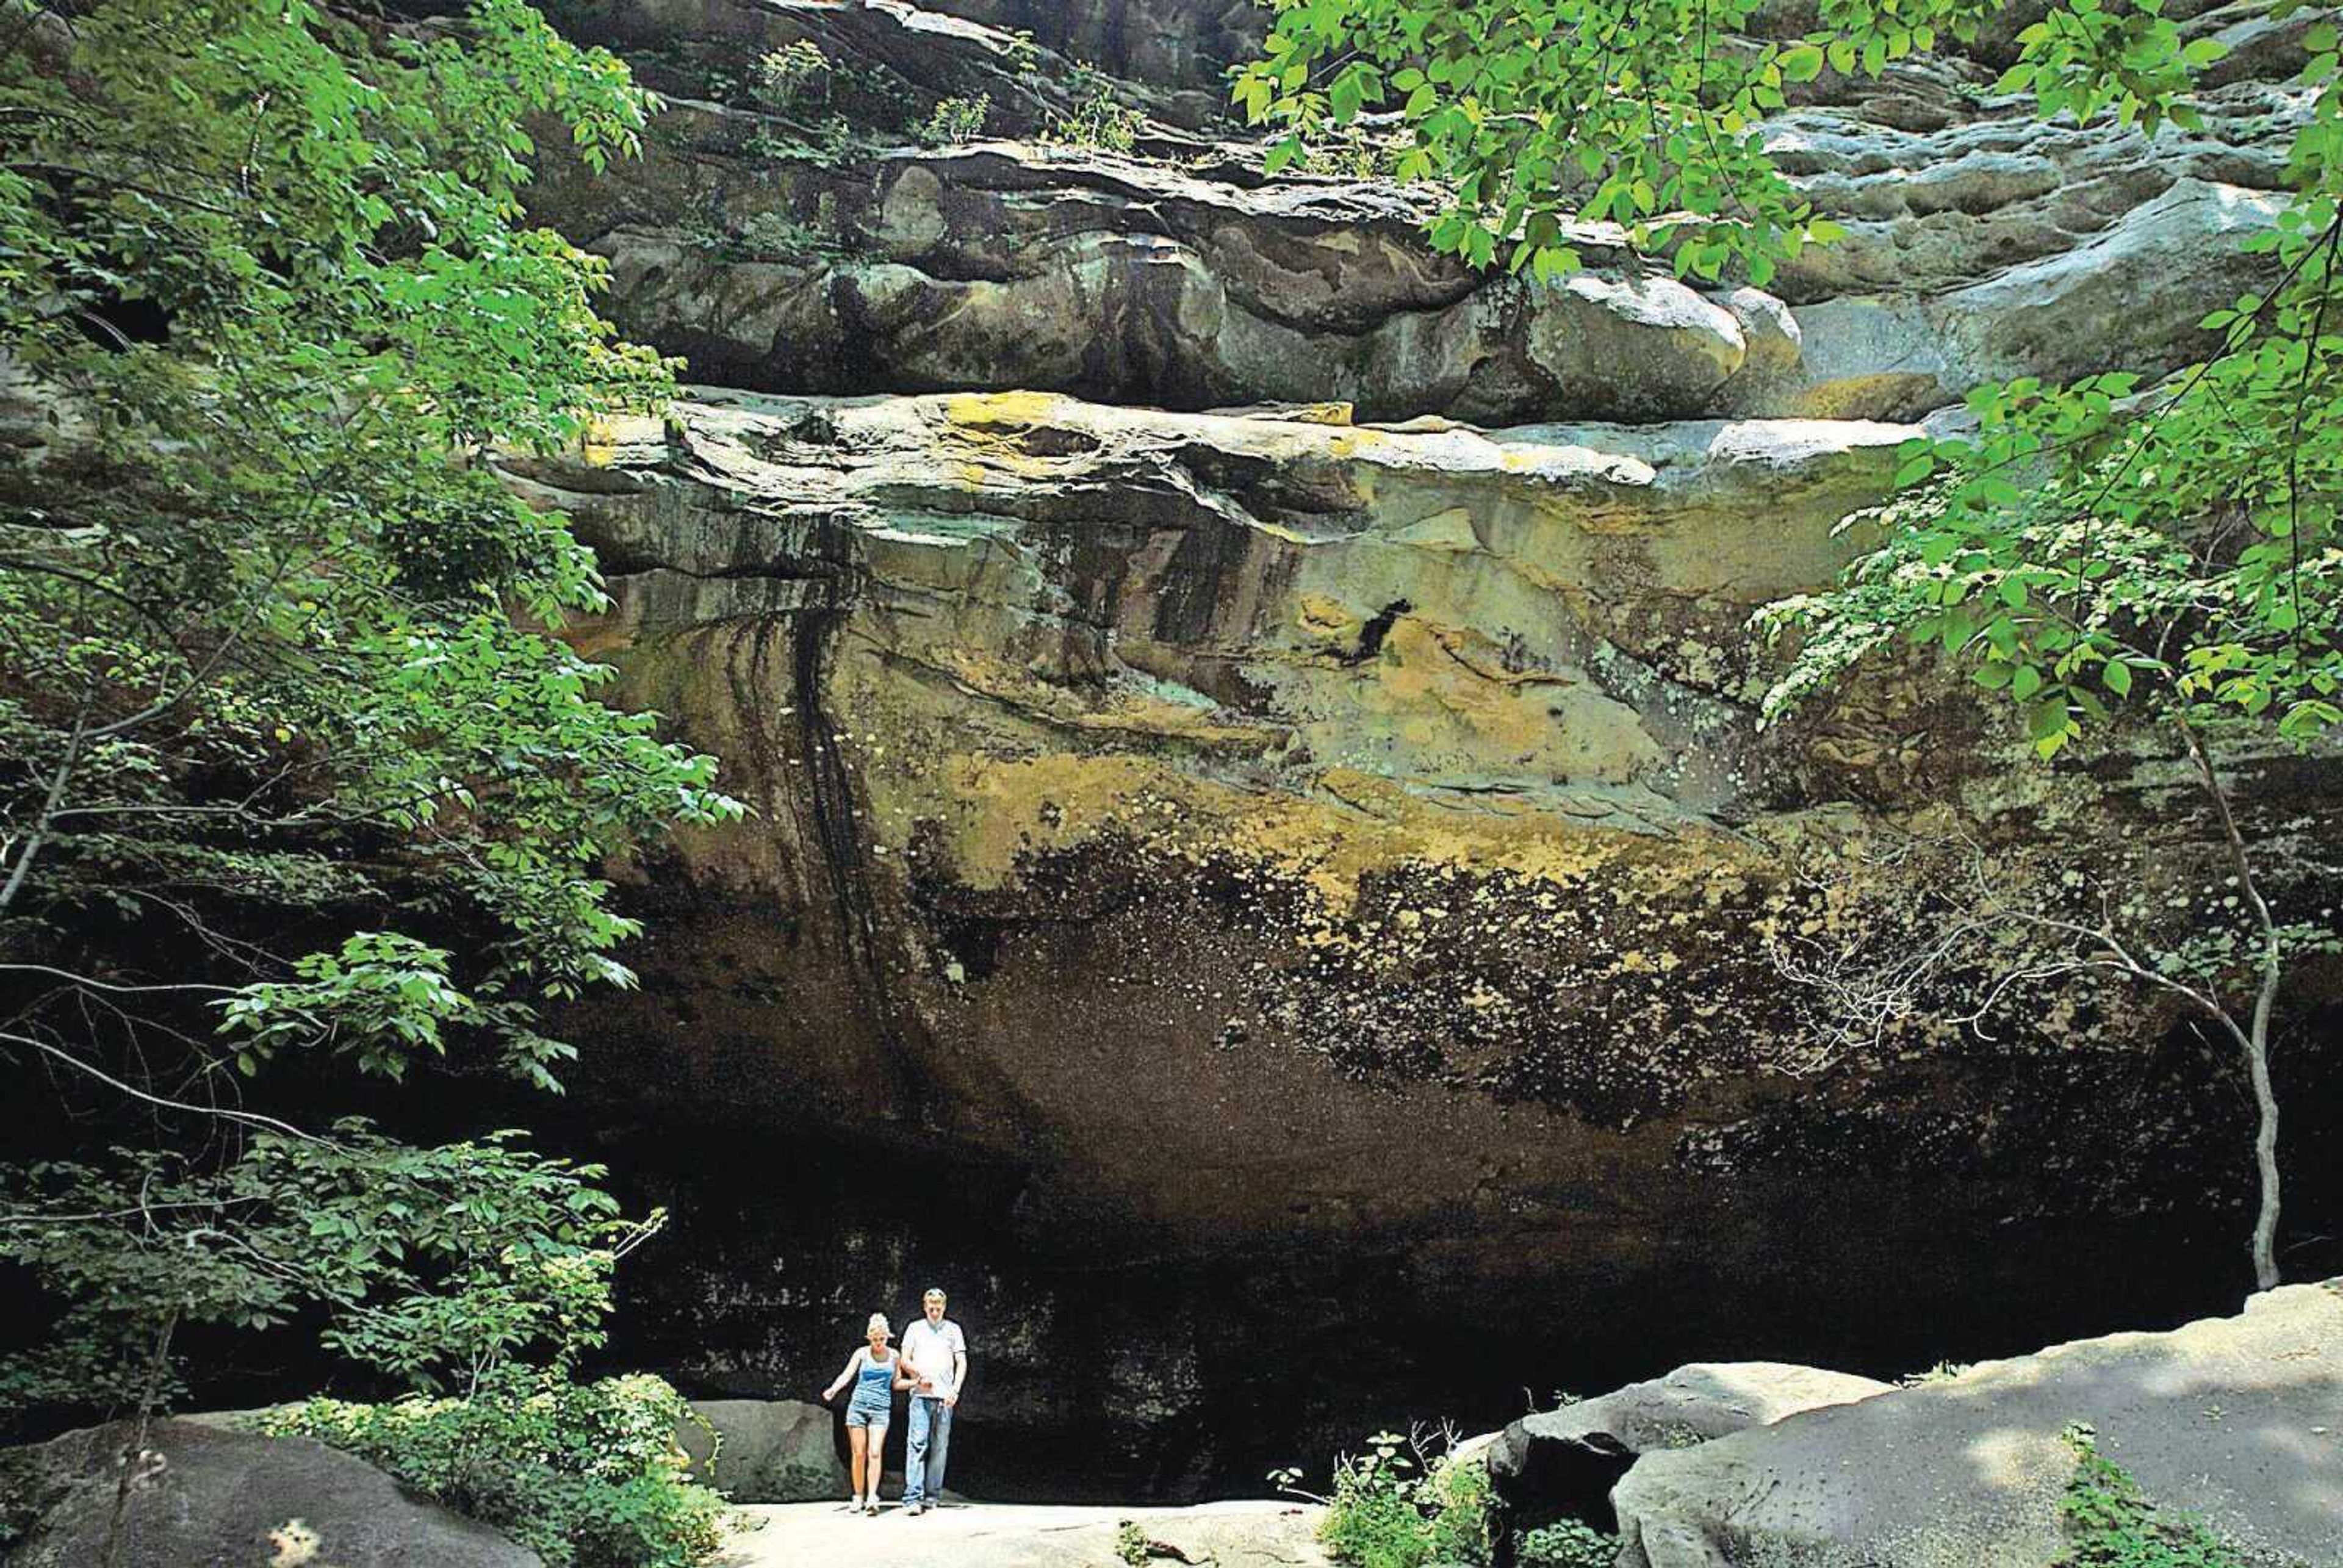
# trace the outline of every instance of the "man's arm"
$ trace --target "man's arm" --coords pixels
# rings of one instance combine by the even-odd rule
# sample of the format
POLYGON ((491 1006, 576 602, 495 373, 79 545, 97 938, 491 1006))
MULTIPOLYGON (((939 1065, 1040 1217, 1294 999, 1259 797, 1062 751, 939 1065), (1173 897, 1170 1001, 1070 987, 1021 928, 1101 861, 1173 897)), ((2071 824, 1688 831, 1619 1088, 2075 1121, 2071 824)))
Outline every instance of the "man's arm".
POLYGON ((947 1407, 955 1407, 960 1392, 965 1383, 968 1362, 964 1336, 955 1331, 952 1345, 952 1394, 946 1400, 947 1407))

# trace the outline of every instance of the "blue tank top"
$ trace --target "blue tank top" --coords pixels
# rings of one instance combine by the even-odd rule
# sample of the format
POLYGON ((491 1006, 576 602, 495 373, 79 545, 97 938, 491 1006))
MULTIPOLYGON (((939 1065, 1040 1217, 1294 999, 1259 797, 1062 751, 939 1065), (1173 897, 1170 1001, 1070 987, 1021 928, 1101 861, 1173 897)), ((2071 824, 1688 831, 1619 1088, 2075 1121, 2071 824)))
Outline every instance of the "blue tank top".
POLYGON ((873 1411, 890 1404, 897 1358, 891 1354, 885 1363, 867 1360, 858 1373, 852 1403, 873 1411))

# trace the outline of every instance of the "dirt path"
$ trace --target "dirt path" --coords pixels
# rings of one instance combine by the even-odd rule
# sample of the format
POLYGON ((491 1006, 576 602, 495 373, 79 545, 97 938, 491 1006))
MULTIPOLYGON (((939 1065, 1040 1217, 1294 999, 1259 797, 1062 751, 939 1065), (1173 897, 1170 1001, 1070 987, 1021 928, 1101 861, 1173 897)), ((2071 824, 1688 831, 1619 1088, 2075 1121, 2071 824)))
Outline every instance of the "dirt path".
POLYGON ((1117 1568, 1120 1524, 1132 1521, 1158 1550, 1151 1563, 1211 1564, 1217 1568, 1324 1568, 1328 1561, 1313 1538, 1322 1510, 1282 1501, 1216 1503, 1185 1508, 958 1503, 914 1518, 891 1503, 875 1518, 847 1512, 840 1503, 750 1505, 740 1510, 752 1526, 735 1535, 719 1568, 1117 1568))

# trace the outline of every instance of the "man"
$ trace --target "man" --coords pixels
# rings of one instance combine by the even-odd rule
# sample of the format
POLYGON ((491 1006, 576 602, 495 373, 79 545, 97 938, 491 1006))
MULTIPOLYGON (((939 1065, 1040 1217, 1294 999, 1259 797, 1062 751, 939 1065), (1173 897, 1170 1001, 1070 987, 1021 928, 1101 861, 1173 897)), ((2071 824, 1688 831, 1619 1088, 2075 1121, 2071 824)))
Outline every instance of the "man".
POLYGON ((912 1517, 940 1504, 948 1454, 950 1426, 967 1369, 967 1348, 960 1327, 944 1317, 947 1297, 940 1288, 929 1288, 923 1295, 923 1321, 913 1324, 901 1339, 900 1354, 917 1378, 910 1396, 903 1503, 912 1517))

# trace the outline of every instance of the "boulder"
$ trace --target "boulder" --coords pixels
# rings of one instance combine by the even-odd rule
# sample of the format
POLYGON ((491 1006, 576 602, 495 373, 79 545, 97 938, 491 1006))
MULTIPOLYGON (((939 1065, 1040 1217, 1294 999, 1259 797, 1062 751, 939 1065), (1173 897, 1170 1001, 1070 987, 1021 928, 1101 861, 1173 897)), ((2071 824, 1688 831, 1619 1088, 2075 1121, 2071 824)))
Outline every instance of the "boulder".
POLYGON ((1593 1399, 1522 1418, 1503 1430, 1489 1451, 1489 1470, 1493 1489, 1511 1528, 1526 1529, 1564 1517, 1614 1527, 1607 1497, 1612 1488, 1643 1453, 1683 1449, 1815 1408, 1854 1402, 1888 1392, 1891 1386, 1871 1379, 1789 1363, 1747 1362, 1692 1364, 1593 1399))
POLYGON ((693 1477, 720 1489, 736 1503, 778 1503, 832 1500, 846 1494, 850 1480, 839 1455, 831 1411, 809 1402, 728 1399, 693 1402, 692 1409, 708 1425, 687 1420, 679 1430, 679 1442, 691 1458, 693 1477), (710 1428, 721 1442, 710 1467, 710 1428))
MULTIPOLYGON (((392 1477, 360 1460, 307 1439, 266 1437, 186 1421, 152 1422, 131 1484, 117 1562, 139 1568, 542 1568, 541 1560, 497 1531, 404 1492, 392 1477)), ((8 1559, 13 1568, 89 1568, 103 1562, 118 1493, 118 1459, 133 1424, 125 1421, 70 1433, 20 1453, 41 1520, 8 1559)))
POLYGON ((1621 1568, 1717 1568, 1756 1562, 1781 1568, 2042 1568, 2065 1553, 2059 1503, 2076 1462, 2060 1432, 2072 1422, 2094 1426, 2101 1452, 2130 1472, 2162 1510, 2194 1513, 2227 1540, 2247 1564, 2343 1564, 2343 1280, 2258 1294, 2237 1317, 2201 1320, 2167 1333, 2119 1333, 1978 1366, 1952 1380, 1824 1408, 1680 1452, 1654 1452, 1638 1462, 1613 1493, 1622 1535, 1621 1568))

